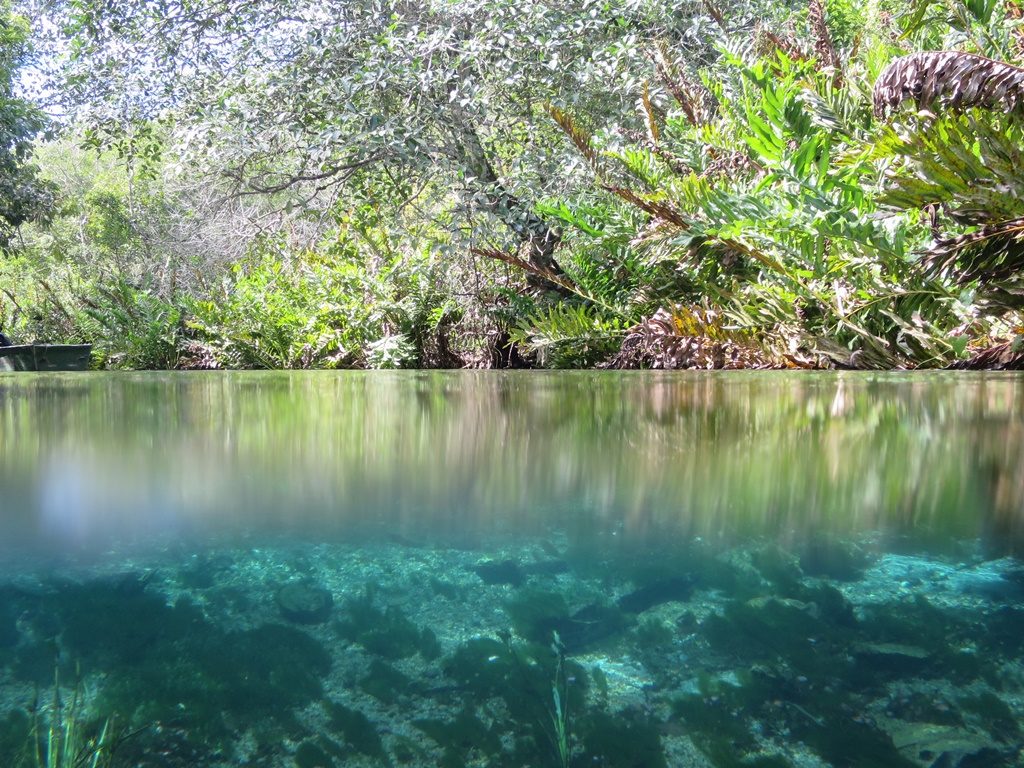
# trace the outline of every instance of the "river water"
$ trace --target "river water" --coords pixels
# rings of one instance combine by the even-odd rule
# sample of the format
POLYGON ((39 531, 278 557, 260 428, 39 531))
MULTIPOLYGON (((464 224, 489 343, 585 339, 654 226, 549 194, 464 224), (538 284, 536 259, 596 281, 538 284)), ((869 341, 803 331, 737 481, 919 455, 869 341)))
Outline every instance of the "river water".
POLYGON ((101 742, 100 765, 153 767, 554 766, 767 768, 1021 766, 1024 759, 1024 378, 1015 375, 735 373, 213 372, 116 374, 0 374, 0 766, 37 765, 49 727, 74 722, 76 747, 101 742))

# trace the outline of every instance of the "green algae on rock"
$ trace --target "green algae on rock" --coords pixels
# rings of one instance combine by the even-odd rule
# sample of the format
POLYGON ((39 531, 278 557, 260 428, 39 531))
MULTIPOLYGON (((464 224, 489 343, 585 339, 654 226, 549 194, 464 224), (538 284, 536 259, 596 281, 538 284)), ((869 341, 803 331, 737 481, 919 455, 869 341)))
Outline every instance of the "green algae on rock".
POLYGON ((362 596, 348 600, 343 607, 344 617, 335 624, 338 634, 345 639, 360 645, 370 652, 390 660, 403 659, 418 653, 427 660, 436 658, 441 652, 435 634, 428 628, 421 629, 411 622, 400 609, 390 605, 381 610, 375 606, 375 589, 368 584, 362 596))

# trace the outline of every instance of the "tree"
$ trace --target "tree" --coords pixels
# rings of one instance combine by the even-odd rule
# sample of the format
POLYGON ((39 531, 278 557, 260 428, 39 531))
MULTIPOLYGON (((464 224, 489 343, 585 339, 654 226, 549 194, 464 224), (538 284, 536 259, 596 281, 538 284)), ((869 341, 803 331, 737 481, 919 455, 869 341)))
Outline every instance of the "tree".
POLYGON ((24 17, 14 14, 9 3, 0 0, 0 250, 5 249, 15 228, 27 221, 42 215, 52 201, 52 191, 50 186, 38 178, 35 168, 29 162, 34 137, 43 129, 44 121, 41 112, 27 101, 16 96, 17 73, 28 53, 29 25, 24 17))
MULTIPOLYGON (((271 194, 300 185, 316 193, 373 171, 390 191, 431 182, 446 193, 455 190, 471 211, 495 217, 517 236, 535 268, 556 270, 553 254, 559 234, 534 212, 531 189, 541 184, 550 195, 566 177, 565 162, 542 107, 547 101, 582 106, 591 114, 629 114, 645 68, 649 40, 666 37, 675 47, 708 46, 710 20, 701 4, 679 0, 537 0, 477 0, 409 2, 402 0, 163 0, 71 0, 64 8, 63 27, 71 42, 67 73, 74 102, 89 105, 93 122, 150 119, 171 109, 186 128, 194 148, 213 153, 242 194, 271 194)), ((747 2, 743 18, 754 15, 747 2)))

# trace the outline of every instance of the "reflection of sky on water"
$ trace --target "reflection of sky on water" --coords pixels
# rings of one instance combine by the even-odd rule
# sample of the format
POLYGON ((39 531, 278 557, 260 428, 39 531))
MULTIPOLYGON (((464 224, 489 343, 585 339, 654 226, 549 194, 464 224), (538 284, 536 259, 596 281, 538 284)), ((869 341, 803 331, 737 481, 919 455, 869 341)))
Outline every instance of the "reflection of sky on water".
POLYGON ((619 540, 680 536, 766 535, 778 538, 837 533, 971 537, 985 534, 1013 543, 1022 540, 1024 426, 1018 408, 1024 380, 1011 376, 965 377, 614 374, 385 373, 245 373, 209 375, 166 374, 0 377, 0 545, 34 536, 36 546, 101 549, 115 542, 173 541, 178 536, 298 533, 313 537, 347 537, 365 529, 391 535, 455 539, 470 547, 477 536, 561 529, 580 537, 614 536, 619 540))
POLYGON ((113 461, 75 456, 65 452, 51 455, 41 462, 36 479, 36 488, 38 533, 44 544, 59 548, 103 547, 115 540, 137 541, 145 538, 166 542, 169 537, 182 534, 188 529, 186 507, 162 483, 159 475, 113 461))
POLYGON ((66 456, 54 456, 44 463, 39 476, 38 488, 40 533, 47 538, 71 544, 82 544, 96 528, 95 511, 89 499, 94 495, 94 489, 89 488, 90 474, 78 461, 66 456))

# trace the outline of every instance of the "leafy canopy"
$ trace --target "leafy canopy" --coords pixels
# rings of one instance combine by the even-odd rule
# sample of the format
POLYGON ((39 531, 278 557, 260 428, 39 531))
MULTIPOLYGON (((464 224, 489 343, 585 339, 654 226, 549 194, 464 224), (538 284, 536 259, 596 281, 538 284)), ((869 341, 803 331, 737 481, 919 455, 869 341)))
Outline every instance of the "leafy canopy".
POLYGON ((0 0, 0 249, 7 247, 14 229, 23 223, 44 213, 51 201, 52 189, 38 179, 35 168, 29 163, 33 140, 45 125, 41 112, 27 101, 16 96, 16 88, 18 72, 29 52, 30 26, 25 18, 15 14, 7 0, 0 0))

